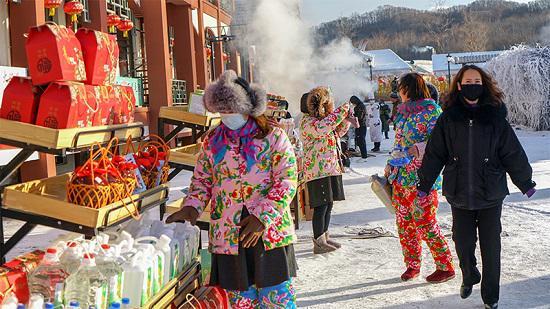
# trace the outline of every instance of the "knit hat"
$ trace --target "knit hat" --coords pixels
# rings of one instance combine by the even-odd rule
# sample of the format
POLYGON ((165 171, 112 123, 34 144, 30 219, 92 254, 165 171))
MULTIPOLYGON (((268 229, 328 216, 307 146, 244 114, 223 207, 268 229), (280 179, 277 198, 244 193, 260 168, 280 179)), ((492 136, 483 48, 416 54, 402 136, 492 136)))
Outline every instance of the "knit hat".
POLYGON ((204 96, 204 101, 206 109, 210 112, 215 113, 236 113, 250 115, 256 117, 261 115, 265 112, 267 105, 267 98, 266 91, 258 85, 254 84, 250 84, 245 80, 241 78, 232 70, 228 70, 221 75, 218 80, 207 87, 204 96))

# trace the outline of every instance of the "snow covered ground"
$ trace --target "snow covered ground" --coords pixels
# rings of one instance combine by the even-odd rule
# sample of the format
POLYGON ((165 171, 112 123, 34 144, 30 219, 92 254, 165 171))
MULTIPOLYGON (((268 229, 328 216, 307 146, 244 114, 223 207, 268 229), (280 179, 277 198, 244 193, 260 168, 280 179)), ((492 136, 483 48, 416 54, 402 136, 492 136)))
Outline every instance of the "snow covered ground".
MULTIPOLYGON (((479 292, 479 285, 475 287, 473 295, 467 300, 461 300, 458 294, 461 279, 459 270, 455 279, 446 283, 435 285, 428 284, 423 279, 435 269, 428 249, 424 247, 424 263, 422 269, 422 277, 407 283, 400 282, 399 277, 404 270, 401 251, 393 217, 377 199, 371 190, 368 181, 370 174, 382 173, 387 156, 379 153, 376 158, 370 158, 365 163, 353 158, 352 171, 344 176, 347 201, 335 204, 331 229, 332 235, 343 243, 343 249, 323 256, 312 255, 311 222, 302 222, 296 251, 300 269, 295 282, 298 294, 298 306, 302 308, 483 308, 479 292), (395 236, 368 239, 357 237, 357 231, 368 227, 382 227, 395 236)), ((538 184, 538 193, 529 201, 510 183, 510 190, 512 194, 506 199, 503 214, 503 246, 502 255, 501 308, 550 308, 550 132, 531 132, 521 129, 518 134, 527 152, 534 169, 534 179, 538 184)), ((35 248, 43 248, 63 233, 50 228, 38 227, 10 253, 9 258, 35 248)), ((451 238, 451 219, 449 206, 442 198, 438 218, 441 226, 449 241, 458 269, 458 263, 451 238)), ((182 196, 181 189, 189 183, 189 172, 180 174, 172 183, 171 199, 182 196)), ((5 222, 7 236, 11 236, 21 223, 9 220, 5 222)), ((390 151, 392 141, 383 141, 383 149, 390 151)), ((152 216, 156 219, 156 212, 152 216)))

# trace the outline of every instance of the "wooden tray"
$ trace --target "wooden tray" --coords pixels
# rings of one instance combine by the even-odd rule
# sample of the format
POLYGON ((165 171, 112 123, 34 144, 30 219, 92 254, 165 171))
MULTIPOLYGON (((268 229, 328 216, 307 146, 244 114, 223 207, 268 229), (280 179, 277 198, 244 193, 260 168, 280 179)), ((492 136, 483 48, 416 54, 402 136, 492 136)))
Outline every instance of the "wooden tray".
POLYGON ((159 118, 169 119, 202 126, 205 127, 209 127, 220 124, 220 118, 202 115, 191 113, 187 111, 187 107, 179 106, 170 106, 166 107, 161 107, 159 115, 159 118))
MULTIPOLYGON (((134 211, 136 206, 141 202, 142 208, 152 204, 166 197, 167 190, 160 190, 156 188, 145 191, 131 197, 137 203, 131 203, 130 197, 124 200, 128 208, 124 207, 122 201, 114 203, 100 209, 95 209, 68 203, 66 199, 66 184, 70 177, 70 173, 59 176, 5 187, 2 207, 10 209, 32 214, 45 216, 77 224, 88 227, 97 228, 112 225, 130 216, 130 211, 134 211)), ((161 185, 160 189, 166 189, 167 185, 161 185)))
POLYGON ((138 123, 115 125, 68 129, 53 129, 25 123, 3 119, 0 119, 0 137, 6 139, 28 144, 36 145, 46 147, 52 149, 59 149, 84 147, 92 144, 95 142, 104 143, 109 141, 114 131, 114 135, 120 139, 125 139, 131 136, 136 137, 140 137, 142 133, 142 128, 133 126, 143 125, 138 123), (76 145, 74 145, 76 139, 76 145))
POLYGON ((200 150, 201 144, 197 142, 197 144, 188 145, 170 150, 169 161, 173 163, 185 165, 190 166, 195 166, 197 161, 197 156, 200 150))

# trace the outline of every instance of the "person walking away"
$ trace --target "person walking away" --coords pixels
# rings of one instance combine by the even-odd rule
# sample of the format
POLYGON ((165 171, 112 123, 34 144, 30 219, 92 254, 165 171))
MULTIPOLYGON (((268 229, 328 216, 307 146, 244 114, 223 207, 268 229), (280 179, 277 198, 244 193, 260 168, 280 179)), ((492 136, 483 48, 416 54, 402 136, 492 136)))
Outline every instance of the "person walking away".
POLYGON ((439 105, 439 92, 436 86, 433 84, 429 82, 426 82, 430 94, 430 98, 433 100, 439 105))
POLYGON ((382 132, 384 133, 385 139, 389 139, 389 124, 391 116, 391 110, 387 103, 385 101, 381 100, 379 104, 380 104, 380 117, 382 124, 382 132))
POLYGON ((188 195, 182 203, 182 208, 167 218, 166 223, 188 221, 193 224, 210 203, 209 251, 212 255, 210 284, 222 287, 228 292, 231 308, 296 308, 296 296, 291 279, 296 273, 295 257, 292 244, 297 240, 289 206, 296 192, 297 185, 296 172, 296 158, 290 140, 281 128, 269 126, 264 115, 267 99, 265 91, 258 86, 249 84, 230 70, 222 74, 220 78, 206 89, 204 99, 206 110, 220 114, 222 123, 206 135, 199 152, 188 195))
POLYGON ((304 153, 303 172, 304 182, 306 183, 309 205, 314 211, 312 224, 314 237, 313 242, 313 254, 320 254, 330 252, 340 248, 340 244, 331 239, 328 233, 333 205, 335 201, 345 200, 342 177, 343 170, 338 141, 348 130, 350 126, 348 119, 350 104, 346 103, 338 108, 334 109, 334 100, 327 87, 318 87, 310 91, 308 98, 308 114, 303 115, 300 124, 300 131, 304 153))
POLYGON ((374 143, 374 147, 370 150, 373 152, 379 152, 382 140, 382 122, 380 116, 380 105, 372 98, 367 102, 368 119, 369 133, 371 141, 374 143))
POLYGON ((477 66, 467 64, 455 76, 449 93, 444 102, 445 110, 436 125, 426 148, 423 162, 418 172, 420 180, 418 186, 419 192, 428 192, 443 168, 443 194, 451 206, 453 221, 453 238, 463 277, 460 293, 462 298, 467 298, 472 294, 472 286, 481 282, 481 295, 487 309, 498 308, 501 265, 501 216, 503 200, 508 194, 506 172, 514 183, 529 199, 536 191, 535 184, 532 180, 532 170, 527 157, 513 129, 506 119, 507 109, 503 102, 503 94, 491 76, 477 66), (478 271, 475 253, 478 235, 482 261, 482 274, 478 271))
POLYGON ((401 76, 398 89, 403 102, 399 107, 396 117, 396 135, 393 149, 405 149, 410 157, 410 162, 400 166, 391 167, 392 159, 389 160, 384 173, 392 187, 392 202, 396 210, 396 221, 405 264, 407 269, 401 276, 402 281, 408 281, 417 277, 420 273, 422 250, 422 240, 426 243, 431 252, 437 270, 425 279, 431 283, 439 283, 454 279, 455 273, 452 258, 446 239, 439 227, 436 216, 438 205, 438 192, 440 179, 432 186, 427 188, 427 195, 422 197, 418 195, 417 185, 418 181, 417 170, 422 162, 425 145, 441 112, 441 108, 430 99, 428 90, 422 77, 416 73, 409 73, 401 76))
POLYGON ((361 154, 361 158, 365 159, 368 157, 366 141, 367 127, 367 115, 366 108, 363 102, 356 96, 352 96, 350 99, 350 103, 353 105, 354 114, 357 118, 359 123, 359 128, 355 128, 355 133, 356 143, 360 150, 361 154))

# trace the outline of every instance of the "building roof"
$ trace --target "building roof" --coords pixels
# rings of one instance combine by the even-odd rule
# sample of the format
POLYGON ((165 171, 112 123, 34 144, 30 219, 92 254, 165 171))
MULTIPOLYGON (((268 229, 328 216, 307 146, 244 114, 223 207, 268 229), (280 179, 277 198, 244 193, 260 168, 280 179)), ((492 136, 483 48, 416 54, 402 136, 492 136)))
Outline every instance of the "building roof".
MULTIPOLYGON (((463 64, 476 64, 481 67, 484 67, 487 62, 502 53, 504 51, 485 51, 481 52, 475 52, 453 53, 449 53, 453 58, 453 62, 450 63, 450 67, 451 73, 456 73, 461 68, 463 64)), ((448 74, 448 67, 447 54, 433 54, 432 57, 433 72, 437 75, 443 75, 448 74)))
POLYGON ((384 49, 380 50, 376 50, 360 51, 365 59, 372 58, 373 60, 373 75, 380 75, 399 74, 411 71, 411 67, 409 63, 405 61, 396 54, 393 50, 389 49, 384 49))

